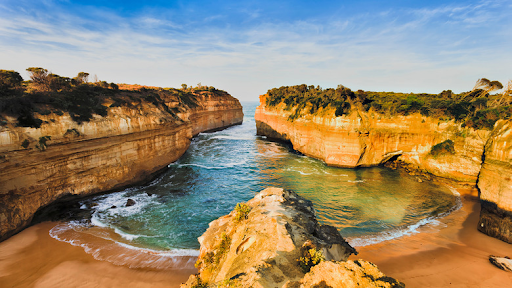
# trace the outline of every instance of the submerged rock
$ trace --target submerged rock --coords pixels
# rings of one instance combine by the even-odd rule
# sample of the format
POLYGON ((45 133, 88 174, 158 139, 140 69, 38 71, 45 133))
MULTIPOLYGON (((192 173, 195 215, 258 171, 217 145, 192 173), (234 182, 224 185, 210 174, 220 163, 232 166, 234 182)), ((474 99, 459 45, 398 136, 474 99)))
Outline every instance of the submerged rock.
POLYGON ((128 199, 125 206, 128 207, 135 205, 136 203, 133 199, 129 198, 131 199, 128 199))
POLYGON ((503 270, 510 272, 512 272, 512 261, 510 258, 506 257, 501 257, 490 255, 489 257, 489 261, 494 265, 503 270))
POLYGON ((357 254, 356 250, 348 244, 334 227, 318 223, 312 202, 301 197, 295 193, 278 188, 266 188, 245 204, 238 205, 230 214, 211 222, 206 232, 198 239, 201 245, 199 257, 196 266, 200 272, 192 277, 181 287, 232 287, 307 287, 322 285, 316 287, 355 287, 359 285, 366 287, 401 287, 402 283, 381 273, 374 264, 360 260, 356 261, 346 261, 351 254, 357 254))

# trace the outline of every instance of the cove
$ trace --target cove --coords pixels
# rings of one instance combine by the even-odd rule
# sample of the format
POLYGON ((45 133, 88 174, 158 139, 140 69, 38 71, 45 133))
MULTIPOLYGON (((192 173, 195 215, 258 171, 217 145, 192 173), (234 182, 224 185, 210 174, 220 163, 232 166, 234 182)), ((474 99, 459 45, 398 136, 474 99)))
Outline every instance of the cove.
POLYGON ((436 225, 436 219, 459 207, 459 200, 448 188, 429 181, 421 183, 403 171, 380 167, 357 169, 346 169, 330 167, 320 161, 296 153, 285 144, 268 141, 265 137, 256 136, 254 113, 258 102, 243 103, 245 116, 243 124, 213 133, 202 133, 195 137, 186 153, 177 161, 169 165, 169 170, 149 184, 86 199, 80 203, 82 210, 90 212, 90 216, 80 220, 67 221, 59 224, 50 231, 51 237, 82 247, 97 258, 135 267, 169 267, 170 257, 179 256, 191 257, 188 262, 174 265, 192 265, 199 246, 197 239, 208 227, 208 223, 230 212, 237 203, 249 200, 258 192, 269 186, 274 186, 292 190, 313 202, 320 223, 334 225, 352 246, 363 246, 391 239, 415 232, 421 225, 436 225), (127 199, 135 200, 135 205, 126 207, 127 199), (123 257, 119 256, 119 249, 123 249, 123 257))

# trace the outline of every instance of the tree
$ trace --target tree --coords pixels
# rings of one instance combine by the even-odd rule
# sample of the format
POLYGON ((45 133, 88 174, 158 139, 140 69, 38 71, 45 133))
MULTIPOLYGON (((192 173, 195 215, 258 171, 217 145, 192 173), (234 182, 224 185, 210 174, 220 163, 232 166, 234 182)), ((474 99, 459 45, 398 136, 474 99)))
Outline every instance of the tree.
POLYGON ((70 88, 71 84, 71 79, 67 77, 63 77, 59 75, 51 73, 52 74, 48 74, 47 80, 48 82, 49 90, 52 91, 57 91, 65 89, 70 88))
POLYGON ((187 84, 181 84, 183 90, 186 90, 187 88, 187 84))
POLYGON ((472 91, 474 91, 478 89, 482 89, 483 90, 481 96, 503 88, 503 85, 498 81, 490 81, 489 79, 485 78, 480 78, 482 79, 478 79, 472 91))
POLYGON ((496 100, 493 104, 496 107, 504 105, 510 105, 512 101, 512 80, 509 80, 506 87, 505 88, 502 93, 500 98, 496 100))
POLYGON ((0 70, 0 96, 5 95, 9 95, 13 93, 16 89, 20 87, 23 80, 22 76, 17 72, 12 70, 0 70))
POLYGON ((78 85, 83 84, 88 82, 88 79, 89 73, 83 72, 79 72, 77 76, 73 78, 77 86, 78 85))
POLYGON ((32 81, 36 87, 37 88, 43 91, 50 91, 50 85, 48 77, 48 70, 40 67, 30 67, 25 70, 29 72, 29 75, 32 81))

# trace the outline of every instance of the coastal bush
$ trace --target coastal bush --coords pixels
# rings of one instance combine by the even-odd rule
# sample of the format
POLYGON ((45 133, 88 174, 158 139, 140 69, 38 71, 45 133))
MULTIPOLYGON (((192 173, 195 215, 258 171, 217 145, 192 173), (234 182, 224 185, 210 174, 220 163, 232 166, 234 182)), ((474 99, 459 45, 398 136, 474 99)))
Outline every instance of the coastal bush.
POLYGON ((200 258, 196 261, 195 266, 198 269, 208 269, 213 270, 220 262, 224 256, 228 253, 232 240, 230 236, 222 232, 220 244, 211 252, 207 252, 204 256, 200 258))
POLYGON ((15 94, 18 88, 20 88, 21 84, 23 80, 22 76, 17 72, 12 70, 0 70, 0 97, 8 96, 11 95, 15 94))
POLYGON ((43 136, 39 138, 38 144, 36 144, 36 148, 37 148, 41 151, 42 151, 46 150, 47 146, 47 141, 51 140, 51 136, 43 136))
POLYGON ((244 203, 238 203, 235 208, 236 214, 235 212, 234 220, 237 222, 239 222, 248 218, 248 215, 251 210, 251 207, 248 205, 244 203))
POLYGON ((232 240, 230 236, 225 234, 226 233, 222 233, 221 237, 221 241, 216 251, 214 258, 214 263, 217 264, 220 262, 220 261, 229 250, 230 245, 232 240))
POLYGON ((0 70, 0 114, 8 115, 18 119, 18 126, 26 127, 39 128, 43 121, 37 118, 37 113, 47 115, 51 113, 62 115, 67 112, 75 122, 80 123, 90 121, 94 115, 105 116, 109 113, 105 103, 112 103, 110 107, 126 106, 133 109, 140 108, 135 106, 144 102, 149 102, 168 113, 176 120, 181 120, 172 109, 168 107, 169 98, 177 99, 182 105, 191 108, 198 107, 201 99, 205 94, 209 97, 226 95, 225 91, 217 89, 212 86, 201 86, 196 89, 181 90, 173 88, 148 87, 139 85, 130 85, 122 84, 123 90, 115 83, 109 84, 105 81, 88 82, 89 73, 81 72, 73 78, 59 76, 42 67, 29 67, 27 70, 30 75, 30 81, 24 81, 18 72, 10 70, 0 70))
POLYGON ((240 282, 239 280, 235 279, 225 279, 217 284, 217 288, 241 288, 243 287, 240 282))
POLYGON ((454 143, 453 141, 448 139, 431 147, 430 155, 437 157, 442 155, 451 154, 455 154, 454 143))
POLYGON ((199 276, 196 277, 196 282, 191 285, 191 288, 207 288, 209 286, 207 282, 203 282, 199 276))
POLYGON ((500 119, 511 119, 512 113, 512 83, 503 93, 494 95, 488 94, 500 87, 497 81, 483 81, 481 85, 476 85, 472 91, 456 94, 449 90, 445 90, 438 94, 386 92, 376 92, 359 90, 354 92, 340 84, 336 89, 331 88, 323 89, 319 86, 308 85, 304 84, 293 86, 284 86, 267 90, 266 105, 270 107, 274 107, 282 103, 285 111, 292 111, 287 120, 292 121, 309 114, 313 115, 324 109, 332 108, 336 117, 349 114, 352 110, 373 111, 390 116, 397 115, 407 115, 415 113, 419 113, 425 116, 448 120, 452 119, 466 127, 477 129, 491 129, 496 121, 500 119))
POLYGON ((321 251, 320 251, 313 247, 308 249, 303 249, 302 256, 297 260, 299 265, 303 271, 305 273, 310 272, 311 268, 323 261, 325 261, 325 258, 321 251))

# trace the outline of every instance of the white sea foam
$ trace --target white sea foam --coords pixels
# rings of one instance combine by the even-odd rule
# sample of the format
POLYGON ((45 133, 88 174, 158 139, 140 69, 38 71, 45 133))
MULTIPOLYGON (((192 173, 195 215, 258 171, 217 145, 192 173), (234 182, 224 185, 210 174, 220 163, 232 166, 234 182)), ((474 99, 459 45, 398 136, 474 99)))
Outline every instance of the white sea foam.
POLYGON ((402 228, 394 229, 389 231, 385 231, 372 235, 360 237, 352 238, 347 238, 347 242, 351 245, 355 247, 359 247, 366 246, 398 238, 408 235, 419 233, 417 229, 432 222, 436 218, 426 218, 421 220, 415 224, 402 228))
POLYGON ((361 237, 347 238, 347 240, 351 245, 355 247, 359 247, 366 246, 402 237, 408 235, 419 233, 418 229, 423 226, 427 225, 436 226, 442 228, 447 227, 447 225, 439 220, 460 209, 463 205, 461 200, 460 193, 454 187, 448 186, 449 190, 452 192, 455 197, 455 205, 447 211, 439 214, 435 217, 429 217, 421 220, 415 224, 402 228, 394 229, 390 231, 385 231, 372 235, 365 236, 361 237))
MULTIPOLYGON (((236 162, 226 163, 222 165, 216 166, 206 166, 206 165, 190 163, 176 164, 179 167, 184 167, 188 166, 197 167, 209 170, 214 170, 227 169, 239 166, 242 166, 246 164, 247 162, 245 159, 244 161, 236 162)), ((170 164, 169 166, 172 165, 174 164, 170 164)))
POLYGON ((250 135, 233 136, 229 135, 219 135, 217 136, 211 137, 211 139, 215 139, 232 140, 254 140, 255 138, 254 136, 250 135))
POLYGON ((137 247, 124 243, 116 241, 96 235, 87 235, 90 237, 96 237, 100 241, 88 240, 82 240, 82 237, 87 234, 83 232, 88 228, 77 222, 73 222, 62 223, 58 224, 49 231, 49 235, 56 240, 68 243, 74 246, 82 247, 86 253, 91 255, 98 260, 111 262, 116 265, 120 265, 127 266, 131 268, 176 269, 192 269, 195 262, 195 257, 199 256, 199 251, 194 249, 173 249, 164 251, 137 247))

